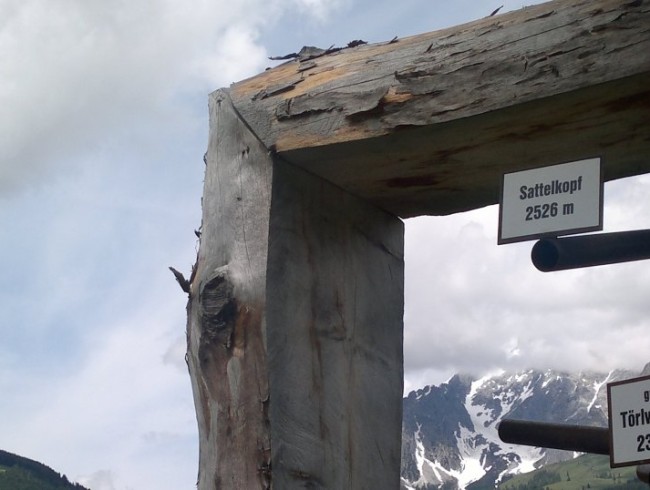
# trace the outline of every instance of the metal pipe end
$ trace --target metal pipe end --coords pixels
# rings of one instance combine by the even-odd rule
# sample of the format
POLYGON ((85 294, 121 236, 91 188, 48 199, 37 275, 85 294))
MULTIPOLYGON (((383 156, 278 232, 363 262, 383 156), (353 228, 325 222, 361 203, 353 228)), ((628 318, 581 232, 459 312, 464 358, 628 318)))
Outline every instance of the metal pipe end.
POLYGON ((554 270, 558 263, 559 259, 559 250, 554 240, 548 239, 540 239, 533 247, 531 251, 531 259, 535 267, 542 272, 548 272, 554 270))
POLYGON ((650 465, 648 464, 641 464, 643 465, 638 465, 636 468, 636 474, 638 479, 645 483, 650 485, 650 465))

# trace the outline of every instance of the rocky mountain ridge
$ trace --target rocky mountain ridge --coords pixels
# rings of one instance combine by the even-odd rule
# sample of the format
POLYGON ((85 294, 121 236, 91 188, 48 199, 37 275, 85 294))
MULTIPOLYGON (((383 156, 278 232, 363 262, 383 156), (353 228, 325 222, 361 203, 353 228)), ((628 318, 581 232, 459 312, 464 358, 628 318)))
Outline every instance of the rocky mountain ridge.
MULTIPOLYGON (((404 400, 402 440, 402 490, 477 490, 490 488, 516 474, 528 472, 547 464, 572 458, 575 454, 564 451, 506 444, 498 438, 497 424, 505 418, 595 426, 608 426, 606 383, 640 376, 632 371, 617 370, 607 373, 584 372, 575 374, 552 371, 527 370, 519 373, 496 373, 479 379, 459 374, 439 386, 429 386, 410 393, 404 400)), ((647 366, 643 373, 650 372, 647 366)))

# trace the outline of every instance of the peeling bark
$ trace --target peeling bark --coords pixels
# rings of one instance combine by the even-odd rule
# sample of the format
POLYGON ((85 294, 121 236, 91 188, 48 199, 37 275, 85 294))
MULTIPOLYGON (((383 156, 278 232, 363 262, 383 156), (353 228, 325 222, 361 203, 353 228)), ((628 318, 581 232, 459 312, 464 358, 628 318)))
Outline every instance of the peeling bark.
POLYGON ((427 214, 447 214, 497 202, 501 173, 601 155, 607 179, 637 174, 639 166, 649 169, 644 156, 650 152, 648 110, 650 103, 650 2, 621 0, 556 0, 451 28, 377 44, 360 45, 303 61, 296 59, 231 86, 234 104, 262 141, 284 159, 396 215, 406 217, 427 214), (435 174, 437 185, 406 190, 386 187, 383 182, 406 178, 413 180, 435 174), (506 136, 519 128, 530 135, 522 145, 506 136), (255 96, 261 89, 289 86, 263 98, 255 96), (480 149, 468 153, 455 150, 475 141, 480 149), (627 97, 636 97, 636 108, 618 104, 627 97), (534 127, 555 127, 554 132, 534 132, 534 127), (611 145, 611 141, 626 138, 626 144, 611 145), (463 183, 449 177, 462 174, 463 183), (440 151, 449 158, 431 157, 440 151), (580 148, 570 142, 580 139, 580 148))

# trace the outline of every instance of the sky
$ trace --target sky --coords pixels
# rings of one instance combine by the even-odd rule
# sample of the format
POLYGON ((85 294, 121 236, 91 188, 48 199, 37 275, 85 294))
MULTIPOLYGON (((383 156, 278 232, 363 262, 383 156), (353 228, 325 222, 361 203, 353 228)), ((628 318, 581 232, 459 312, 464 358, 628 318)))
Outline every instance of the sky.
MULTIPOLYGON (((198 454, 196 420, 184 355, 185 297, 167 268, 172 265, 188 274, 196 254, 204 165, 202 159, 207 143, 207 95, 216 89, 255 74, 274 64, 267 58, 297 51, 304 45, 327 47, 359 39, 375 42, 433 30, 484 17, 503 3, 502 13, 534 2, 513 1, 371 0, 1 0, 0 5, 0 340, 0 448, 39 460, 94 490, 174 490, 195 488, 198 454)), ((405 391, 444 381, 457 371, 479 375, 498 369, 552 368, 566 370, 642 369, 650 341, 644 334, 649 311, 650 263, 640 262, 548 274, 535 270, 529 261, 531 242, 497 246, 497 206, 458 215, 412 219, 406 223, 405 391)), ((605 232, 648 227, 650 218, 644 213, 650 191, 650 177, 644 176, 605 184, 605 232)))

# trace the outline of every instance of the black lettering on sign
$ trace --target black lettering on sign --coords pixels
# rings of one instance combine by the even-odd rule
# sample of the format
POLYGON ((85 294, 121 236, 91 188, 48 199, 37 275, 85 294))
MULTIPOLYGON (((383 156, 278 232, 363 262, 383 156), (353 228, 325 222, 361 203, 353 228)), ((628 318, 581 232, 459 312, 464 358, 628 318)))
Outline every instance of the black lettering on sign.
POLYGON ((531 206, 526 207, 526 213, 525 220, 528 221, 548 218, 557 216, 558 212, 558 205, 557 201, 552 203, 546 203, 541 205, 537 205, 531 206))
POLYGON ((637 452, 639 452, 650 451, 650 434, 646 434, 644 435, 642 434, 637 436, 637 441, 638 445, 637 448, 637 452))

